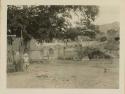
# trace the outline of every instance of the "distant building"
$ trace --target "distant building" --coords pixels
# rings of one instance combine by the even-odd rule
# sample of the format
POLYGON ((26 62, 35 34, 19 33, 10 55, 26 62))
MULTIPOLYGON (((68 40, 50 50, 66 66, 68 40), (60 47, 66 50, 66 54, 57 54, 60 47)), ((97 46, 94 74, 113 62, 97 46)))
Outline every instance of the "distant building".
MULTIPOLYGON (((32 61, 39 61, 50 60, 50 61, 52 60, 61 58, 62 59, 71 59, 76 58, 78 57, 77 52, 78 48, 79 50, 80 43, 82 47, 86 47, 85 46, 93 44, 94 43, 90 41, 88 42, 85 41, 88 40, 88 37, 85 37, 79 36, 79 41, 82 41, 80 42, 69 41, 66 45, 64 42, 54 39, 56 40, 52 40, 54 41, 50 43, 42 42, 44 43, 41 43, 34 39, 33 38, 29 41, 27 46, 31 62, 32 61), (84 38, 86 39, 83 39, 84 38)), ((15 38, 13 41, 12 45, 8 45, 8 51, 10 48, 14 51, 22 51, 22 52, 26 50, 24 50, 24 46, 25 45, 21 44, 21 39, 19 38, 15 38)), ((11 52, 10 55, 11 57, 11 52)))
POLYGON ((55 43, 39 43, 34 39, 33 38, 30 42, 30 52, 29 50, 30 54, 30 59, 33 61, 37 61, 47 59, 49 60, 56 59, 60 56, 63 56, 64 45, 62 44, 58 44, 57 42, 55 43))

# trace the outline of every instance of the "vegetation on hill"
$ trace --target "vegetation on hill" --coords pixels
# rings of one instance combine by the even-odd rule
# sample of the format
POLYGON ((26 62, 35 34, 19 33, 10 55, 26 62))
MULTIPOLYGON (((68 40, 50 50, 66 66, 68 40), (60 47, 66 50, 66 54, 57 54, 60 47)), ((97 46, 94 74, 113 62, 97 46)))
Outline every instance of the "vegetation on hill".
POLYGON ((111 23, 104 24, 102 25, 98 25, 99 29, 101 32, 105 32, 105 34, 108 30, 113 29, 117 31, 121 30, 120 29, 120 23, 118 22, 113 22, 111 23))

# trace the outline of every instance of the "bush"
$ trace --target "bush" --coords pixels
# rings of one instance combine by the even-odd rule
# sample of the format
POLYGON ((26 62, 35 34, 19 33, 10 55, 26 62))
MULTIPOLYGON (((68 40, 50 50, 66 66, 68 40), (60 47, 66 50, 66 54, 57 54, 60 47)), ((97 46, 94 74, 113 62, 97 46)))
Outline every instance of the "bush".
POLYGON ((103 42, 107 40, 108 39, 104 36, 100 38, 100 41, 103 42))
POLYGON ((112 40, 108 40, 106 44, 104 46, 105 49, 111 51, 118 51, 119 49, 119 41, 112 40))
POLYGON ((99 51, 101 50, 95 50, 97 51, 92 51, 92 52, 88 54, 89 59, 104 59, 102 58, 106 59, 110 59, 112 57, 108 55, 103 52, 99 51))
POLYGON ((87 56, 89 59, 104 59, 102 58, 106 59, 110 59, 111 57, 111 56, 101 51, 100 49, 91 47, 83 47, 79 52, 78 50, 78 55, 80 58, 81 59, 87 56))

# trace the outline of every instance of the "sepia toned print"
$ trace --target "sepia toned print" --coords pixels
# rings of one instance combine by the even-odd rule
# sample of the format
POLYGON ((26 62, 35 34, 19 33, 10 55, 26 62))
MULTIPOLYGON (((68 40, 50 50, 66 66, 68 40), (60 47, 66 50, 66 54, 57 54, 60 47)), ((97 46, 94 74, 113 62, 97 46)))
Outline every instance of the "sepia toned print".
POLYGON ((103 89, 119 89, 119 47, 120 42, 119 32, 120 34, 119 12, 118 7, 110 6, 83 5, 23 5, 8 5, 7 10, 7 87, 10 88, 76 88, 103 89))

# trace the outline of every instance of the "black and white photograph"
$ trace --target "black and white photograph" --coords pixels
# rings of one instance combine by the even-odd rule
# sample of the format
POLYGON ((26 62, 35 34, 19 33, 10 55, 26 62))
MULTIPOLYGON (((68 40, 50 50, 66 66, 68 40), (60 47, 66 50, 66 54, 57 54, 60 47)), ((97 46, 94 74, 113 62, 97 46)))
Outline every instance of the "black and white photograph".
POLYGON ((119 60, 120 56, 119 52, 120 48, 120 6, 104 5, 7 5, 7 63, 6 67, 7 79, 7 88, 54 88, 59 89, 57 88, 72 89, 119 89, 119 60))

